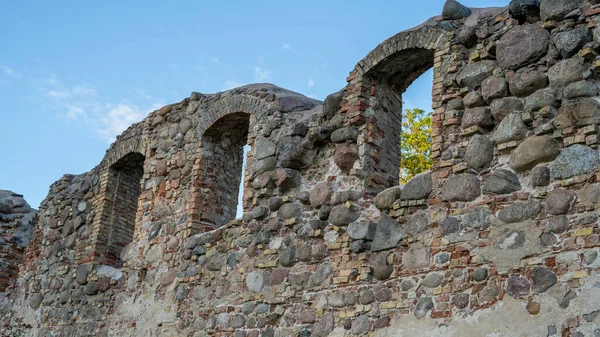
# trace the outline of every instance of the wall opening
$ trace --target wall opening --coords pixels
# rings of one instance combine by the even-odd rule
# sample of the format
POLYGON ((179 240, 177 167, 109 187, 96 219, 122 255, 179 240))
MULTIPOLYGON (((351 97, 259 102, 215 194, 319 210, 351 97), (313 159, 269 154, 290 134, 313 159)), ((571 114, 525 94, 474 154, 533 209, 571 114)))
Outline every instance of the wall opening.
POLYGON ((99 235, 105 238, 105 243, 104 264, 120 267, 122 263, 120 256, 122 249, 128 244, 133 241, 138 204, 138 200, 141 193, 141 182, 144 172, 143 168, 145 157, 139 153, 129 153, 112 165, 109 169, 109 174, 107 186, 107 207, 103 217, 107 222, 107 226, 101 226, 106 230, 99 235))
POLYGON ((420 108, 427 113, 431 112, 433 83, 429 79, 433 77, 432 73, 427 71, 434 67, 434 52, 428 49, 416 48, 411 48, 396 53, 381 62, 370 70, 368 76, 378 82, 377 101, 379 105, 374 108, 380 111, 377 118, 378 125, 384 136, 380 146, 381 150, 375 170, 379 170, 376 174, 380 177, 379 181, 386 187, 397 185, 403 182, 401 178, 402 174, 401 165, 406 164, 407 160, 401 163, 402 152, 401 148, 407 144, 405 139, 401 145, 402 133, 407 131, 407 127, 403 127, 403 115, 406 115, 406 109, 420 108), (419 102, 423 102, 423 96, 427 99, 427 106, 419 107, 411 106, 418 96, 419 102))
POLYGON ((242 187, 244 168, 244 148, 248 142, 249 114, 240 112, 227 115, 221 118, 208 128, 201 138, 200 167, 195 178, 195 187, 194 204, 191 216, 195 228, 203 228, 207 230, 220 227, 236 218, 242 208, 239 204, 243 198, 243 185, 242 187))

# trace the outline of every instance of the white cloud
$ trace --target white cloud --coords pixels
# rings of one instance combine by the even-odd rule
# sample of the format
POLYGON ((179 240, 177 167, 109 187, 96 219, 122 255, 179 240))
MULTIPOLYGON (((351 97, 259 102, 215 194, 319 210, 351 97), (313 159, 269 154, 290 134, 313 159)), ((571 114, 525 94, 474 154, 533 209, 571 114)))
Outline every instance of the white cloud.
POLYGON ((309 79, 307 85, 310 89, 311 88, 314 86, 314 81, 311 79, 309 79))
POLYGON ((223 88, 223 90, 228 90, 245 85, 246 83, 235 80, 228 80, 224 83, 223 88))
POLYGON ((284 43, 282 46, 283 49, 288 50, 293 50, 293 48, 288 43, 284 43))
POLYGON ((262 67, 256 66, 254 68, 254 82, 263 82, 269 79, 272 72, 271 71, 267 69, 263 69, 262 67))
POLYGON ((0 71, 4 72, 7 75, 14 78, 18 79, 22 76, 20 74, 16 72, 11 68, 5 65, 0 65, 0 71))
POLYGON ((54 76, 40 81, 42 85, 42 93, 51 106, 59 111, 58 116, 67 121, 75 121, 90 129, 103 139, 109 142, 114 141, 116 137, 132 124, 137 122, 144 118, 148 112, 158 109, 164 104, 155 103, 157 100, 143 90, 135 87, 132 91, 148 103, 142 108, 125 100, 119 103, 113 104, 103 99, 95 89, 84 85, 75 85, 69 89, 65 88, 54 76))

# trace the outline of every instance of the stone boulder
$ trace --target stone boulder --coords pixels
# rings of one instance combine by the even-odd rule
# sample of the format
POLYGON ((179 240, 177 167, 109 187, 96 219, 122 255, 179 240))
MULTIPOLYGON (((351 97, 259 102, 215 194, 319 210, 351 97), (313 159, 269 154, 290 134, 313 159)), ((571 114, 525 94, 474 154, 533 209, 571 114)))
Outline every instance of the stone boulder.
POLYGON ((595 98, 579 98, 581 99, 563 102, 562 106, 557 111, 554 123, 556 127, 560 129, 572 126, 583 126, 600 123, 600 104, 595 98))
POLYGON ((358 147, 354 144, 349 145, 343 144, 337 144, 335 150, 333 158, 335 163, 340 169, 344 173, 348 174, 353 167, 354 163, 359 159, 358 151, 358 147))
POLYGON ((495 100, 491 103, 490 108, 492 115, 496 123, 501 122, 505 117, 514 112, 518 112, 523 111, 524 107, 523 102, 519 99, 515 97, 508 97, 504 98, 495 100))
POLYGON ((427 171, 419 174, 414 177, 403 187, 402 192, 400 196, 401 200, 413 200, 426 199, 432 191, 433 182, 431 172, 427 171))
POLYGON ((598 151, 584 145, 575 144, 562 151, 551 166, 552 179, 567 179, 571 177, 580 175, 595 171, 600 165, 600 156, 598 151))
POLYGON ((586 70, 583 58, 571 58, 564 60, 560 61, 551 67, 548 71, 548 77, 550 85, 555 88, 564 87, 574 82, 583 80, 583 74, 586 70))
POLYGON ((516 141, 524 139, 526 136, 528 129, 524 122, 522 121, 521 114, 517 112, 510 114, 500 122, 492 137, 495 144, 499 144, 510 141, 516 141))
POLYGON ((467 146, 464 159, 469 166, 470 167, 476 170, 480 170, 486 167, 493 159, 494 144, 485 136, 476 134, 471 137, 467 146))
POLYGON ((471 15, 471 10, 467 7, 454 0, 447 0, 443 8, 442 15, 443 20, 455 20, 467 17, 471 15))
POLYGON ((518 72, 510 78, 509 83, 510 92, 514 95, 518 97, 525 97, 532 94, 538 90, 542 89, 546 87, 548 83, 548 79, 547 75, 536 70, 528 70, 524 71, 518 72))
POLYGON ((527 24, 515 26, 502 36, 497 43, 496 50, 496 55, 498 63, 502 68, 509 69, 517 69, 537 61, 545 54, 548 48, 549 34, 541 25, 531 24, 527 24))
POLYGON ((374 203, 377 208, 381 210, 391 209, 395 201, 400 198, 402 193, 402 189, 398 186, 393 186, 379 193, 374 199, 374 203))
POLYGON ((574 55, 588 42, 592 40, 590 29, 586 27, 577 28, 556 34, 554 41, 555 45, 559 50, 563 58, 566 59, 574 55))
POLYGON ((534 23, 540 20, 540 5, 539 0, 512 0, 509 5, 509 12, 513 18, 517 19, 521 23, 527 22, 534 23))
POLYGON ((509 161, 509 166, 516 171, 522 171, 530 169, 540 163, 551 161, 559 155, 559 151, 558 144, 551 138, 544 136, 535 136, 528 138, 519 145, 511 154, 509 161))
POLYGON ((575 10, 582 7, 583 3, 583 0, 543 0, 540 4, 540 16, 543 21, 550 20, 562 20, 566 15, 575 10))
POLYGON ((475 175, 471 174, 459 174, 457 175, 453 175, 447 178, 442 187, 440 193, 443 200, 454 202, 455 201, 472 201, 481 195, 480 179, 475 175))
POLYGON ((466 87, 472 90, 479 88, 484 80, 492 75, 494 70, 497 65, 495 61, 490 60, 486 60, 480 62, 470 63, 459 72, 456 79, 458 83, 461 87, 466 87))
POLYGON ((514 173, 508 170, 502 169, 498 169, 491 174, 487 179, 483 185, 483 193, 500 195, 513 193, 521 190, 521 185, 518 176, 514 173))
POLYGON ((375 234, 372 241, 371 246, 371 251, 380 251, 397 247, 402 239, 404 239, 406 236, 404 229, 396 220, 386 215, 382 215, 377 222, 375 234))

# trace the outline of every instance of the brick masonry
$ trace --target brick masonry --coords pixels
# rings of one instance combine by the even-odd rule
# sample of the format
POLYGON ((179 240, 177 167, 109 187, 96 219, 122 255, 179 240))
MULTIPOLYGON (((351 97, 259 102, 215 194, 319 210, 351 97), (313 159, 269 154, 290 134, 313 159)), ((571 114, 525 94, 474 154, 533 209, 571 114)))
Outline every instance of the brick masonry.
POLYGON ((600 335, 600 230, 598 222, 600 156, 598 151, 600 36, 596 27, 600 11, 594 0, 534 1, 513 1, 507 8, 469 9, 448 0, 441 15, 384 41, 350 71, 347 86, 322 102, 267 84, 251 85, 216 94, 192 93, 190 97, 151 113, 145 120, 130 127, 112 144, 102 162, 85 175, 61 177, 39 209, 34 238, 29 245, 16 283, 8 289, 2 307, 2 335, 51 336, 389 336, 596 336, 600 335), (433 67, 433 169, 397 187, 402 94, 413 80, 433 67), (251 146, 244 175, 243 218, 234 220, 244 144, 251 146))

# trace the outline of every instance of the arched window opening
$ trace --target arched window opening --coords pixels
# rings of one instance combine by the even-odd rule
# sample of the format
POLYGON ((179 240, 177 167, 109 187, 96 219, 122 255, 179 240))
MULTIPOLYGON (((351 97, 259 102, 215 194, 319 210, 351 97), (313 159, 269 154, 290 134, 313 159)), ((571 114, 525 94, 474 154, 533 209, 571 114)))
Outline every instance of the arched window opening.
POLYGON ((145 157, 139 153, 129 153, 115 163, 109 168, 107 185, 107 197, 102 218, 104 223, 101 227, 101 231, 98 236, 105 244, 100 244, 99 248, 104 248, 104 264, 120 267, 122 263, 120 256, 122 249, 128 244, 133 241, 138 204, 138 200, 141 193, 141 182, 144 172, 143 168, 145 157))
POLYGON ((221 227, 235 218, 240 212, 241 208, 239 204, 243 197, 243 186, 244 148, 248 142, 249 115, 241 112, 226 115, 218 120, 206 130, 201 139, 201 145, 199 167, 195 179, 195 194, 191 217, 193 223, 193 228, 208 229, 221 227))

